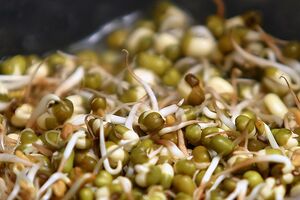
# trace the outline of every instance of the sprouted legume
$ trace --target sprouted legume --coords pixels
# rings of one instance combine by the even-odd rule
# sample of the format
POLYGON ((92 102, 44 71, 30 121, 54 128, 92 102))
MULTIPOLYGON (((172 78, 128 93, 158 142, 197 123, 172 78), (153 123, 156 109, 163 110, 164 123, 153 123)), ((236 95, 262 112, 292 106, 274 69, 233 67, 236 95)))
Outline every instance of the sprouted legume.
POLYGON ((300 143, 300 76, 299 72, 300 42, 280 40, 266 33, 261 27, 261 15, 253 10, 229 19, 224 18, 224 5, 222 0, 215 0, 217 13, 208 17, 205 25, 196 25, 188 14, 170 2, 160 2, 154 9, 152 18, 138 20, 131 25, 116 27, 107 36, 107 46, 100 51, 86 49, 69 53, 59 51, 44 57, 33 55, 18 55, 3 59, 0 64, 0 199, 79 199, 83 200, 126 199, 174 199, 178 200, 201 199, 257 199, 266 200, 271 199, 300 198, 300 143))

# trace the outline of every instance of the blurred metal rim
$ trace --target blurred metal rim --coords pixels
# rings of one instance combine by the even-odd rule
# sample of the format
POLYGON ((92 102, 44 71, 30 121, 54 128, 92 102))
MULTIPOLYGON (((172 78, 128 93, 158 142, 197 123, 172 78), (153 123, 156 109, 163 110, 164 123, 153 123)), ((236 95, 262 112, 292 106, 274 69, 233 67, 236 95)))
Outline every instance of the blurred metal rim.
MULTIPOLYGON (((137 10, 150 10, 155 1, 153 0, 90 0, 33 0, 0 0, 0 56, 16 54, 43 53, 57 49, 61 49, 89 35, 98 29, 102 25, 113 19, 130 13, 137 10)), ((226 8, 226 16, 232 16, 250 9, 260 10, 263 14, 264 18, 264 28, 269 32, 284 39, 300 39, 300 0, 225 0, 226 8)), ((215 7, 212 0, 174 0, 178 5, 189 11, 192 15, 199 23, 203 23, 207 15, 214 13, 215 7)))

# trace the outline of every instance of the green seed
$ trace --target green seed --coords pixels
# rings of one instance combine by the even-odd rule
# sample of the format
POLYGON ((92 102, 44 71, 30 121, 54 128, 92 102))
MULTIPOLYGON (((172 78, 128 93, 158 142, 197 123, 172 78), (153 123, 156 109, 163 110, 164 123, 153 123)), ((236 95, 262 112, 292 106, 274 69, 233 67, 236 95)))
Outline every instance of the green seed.
POLYGON ((248 143, 248 147, 249 151, 258 151, 263 149, 268 145, 266 144, 261 141, 254 139, 249 139, 248 143))
POLYGON ((214 171, 215 172, 212 174, 217 174, 222 172, 223 170, 224 172, 224 166, 220 165, 218 165, 214 171))
POLYGON ((201 182, 204 175, 205 175, 206 171, 207 170, 202 170, 201 171, 200 170, 196 176, 196 177, 195 181, 197 185, 200 185, 201 182))
POLYGON ((1 74, 10 75, 14 74, 15 75, 21 75, 25 73, 27 66, 27 62, 25 57, 20 55, 17 55, 13 57, 7 59, 2 63, 0 68, 1 74))
POLYGON ((173 5, 170 1, 160 1, 155 7, 153 12, 154 20, 156 23, 160 23, 163 19, 168 9, 169 9, 174 6, 173 5))
POLYGON ((221 187, 224 191, 225 190, 229 192, 233 192, 235 190, 236 186, 236 181, 231 178, 227 178, 222 182, 221 187))
POLYGON ((46 62, 47 60, 47 63, 51 69, 52 69, 54 73, 56 69, 60 67, 64 66, 65 62, 66 62, 66 58, 60 54, 56 53, 54 53, 48 56, 46 62))
POLYGON ((173 176, 168 175, 166 174, 162 174, 160 182, 160 185, 165 189, 169 189, 171 187, 173 179, 173 176))
POLYGON ((175 200, 192 200, 193 199, 192 196, 189 195, 185 193, 179 192, 181 193, 179 193, 176 195, 175 200))
POLYGON ((43 142, 45 144, 52 149, 59 149, 64 146, 65 143, 60 136, 60 131, 52 130, 50 130, 46 132, 41 135, 41 139, 43 142))
POLYGON ((59 125, 59 124, 56 118, 54 117, 47 117, 45 120, 45 125, 47 130, 52 130, 58 127, 59 125))
POLYGON ((133 188, 132 191, 132 195, 134 200, 142 200, 144 195, 143 196, 143 192, 138 188, 133 188))
POLYGON ((128 35, 128 31, 125 29, 120 29, 116 30, 109 34, 106 40, 107 44, 110 48, 116 49, 120 49, 123 48, 126 40, 126 38, 128 35))
POLYGON ((181 115, 176 115, 177 120, 178 119, 182 119, 180 120, 183 121, 193 120, 197 118, 195 108, 193 106, 189 105, 183 105, 185 106, 181 106, 180 109, 183 110, 183 115, 181 111, 180 114, 181 115))
MULTIPOLYGON (((101 53, 99 56, 99 63, 104 69, 113 74, 120 72, 121 67, 125 67, 123 65, 123 60, 122 56, 121 56, 119 51, 107 50, 106 50, 102 52, 101 53)), ((116 84, 111 84, 111 86, 114 86, 116 84)))
POLYGON ((90 172, 92 172, 94 169, 97 163, 97 160, 92 157, 88 155, 84 155, 86 156, 84 157, 82 162, 80 163, 80 167, 84 170, 90 172))
POLYGON ((137 57, 137 64, 141 67, 148 69, 160 76, 164 75, 165 72, 171 67, 171 63, 169 59, 165 58, 164 56, 160 56, 155 54, 145 53, 147 52, 141 52, 137 57))
POLYGON ((250 119, 254 120, 255 122, 257 118, 255 113, 249 110, 246 110, 242 112, 241 115, 243 115, 249 118, 250 119))
POLYGON ((66 161, 64 165, 63 170, 62 172, 64 173, 68 173, 73 169, 73 165, 75 156, 75 154, 73 150, 71 154, 69 157, 66 161))
POLYGON ((96 90, 100 89, 101 87, 102 78, 100 74, 96 73, 92 74, 86 74, 84 78, 82 83, 83 87, 90 88, 96 90))
POLYGON ((92 189, 90 188, 85 187, 85 188, 80 189, 79 194, 79 199, 82 200, 93 200, 94 196, 94 193, 92 189))
POLYGON ((135 102, 139 100, 139 96, 141 95, 137 94, 140 92, 139 87, 137 87, 135 86, 131 87, 127 90, 124 91, 123 94, 121 94, 119 98, 122 102, 126 103, 135 102))
MULTIPOLYGON (((232 50, 233 52, 234 47, 233 46, 229 35, 225 35, 221 36, 221 37, 218 42, 218 46, 221 52, 225 54, 230 53, 232 50)), ((239 40, 238 42, 240 42, 239 40)))
POLYGON ((167 47, 164 51, 164 55, 169 59, 173 61, 177 59, 180 55, 181 53, 181 49, 179 45, 171 45, 167 47))
POLYGON ((233 39, 234 39, 238 42, 243 42, 249 30, 248 28, 241 26, 237 26, 239 27, 234 27, 232 30, 232 34, 231 32, 233 39))
POLYGON ((223 191, 216 189, 211 191, 211 195, 210 199, 213 200, 221 200, 225 199, 228 194, 224 191, 223 191))
POLYGON ((179 174, 188 175, 192 177, 194 174, 196 170, 196 167, 194 163, 190 160, 180 160, 175 163, 175 173, 179 174))
POLYGON ((155 31, 156 30, 155 23, 151 20, 147 20, 144 19, 137 21, 136 26, 137 28, 142 27, 155 31))
POLYGON ((289 58, 296 59, 300 59, 300 42, 296 41, 294 41, 287 43, 283 48, 282 53, 283 51, 283 55, 289 58))
POLYGON ((242 132, 246 129, 248 133, 249 134, 255 130, 255 124, 254 120, 252 120, 246 116, 244 115, 240 115, 235 119, 235 123, 238 131, 242 132))
POLYGON ((157 166, 151 166, 150 169, 151 170, 147 173, 146 182, 148 186, 153 185, 154 185, 158 184, 161 180, 162 174, 160 168, 157 166))
POLYGON ((74 109, 73 105, 71 101, 67 99, 63 99, 65 100, 58 102, 51 107, 53 114, 56 118, 58 122, 62 123, 72 116, 74 109))
POLYGON ((194 148, 192 152, 193 158, 194 161, 199 163, 206 162, 210 162, 211 160, 210 154, 209 153, 207 149, 203 146, 198 146, 194 148))
POLYGON ((212 15, 207 18, 206 23, 207 26, 214 35, 214 36, 218 38, 218 37, 222 36, 225 30, 224 19, 223 19, 220 17, 216 15, 212 15))
POLYGON ((96 52, 91 50, 83 50, 76 54, 78 58, 79 62, 79 64, 83 66, 89 68, 87 67, 92 67, 96 64, 98 63, 98 56, 96 52))
POLYGON ((218 42, 218 46, 221 52, 223 52, 225 54, 229 53, 234 50, 233 43, 232 45, 231 36, 233 40, 239 44, 241 44, 243 39, 245 36, 247 32, 247 29, 239 28, 235 28, 232 30, 232 34, 228 34, 221 36, 218 42))
POLYGON ((143 131, 150 132, 158 131, 162 129, 165 123, 165 121, 161 115, 157 112, 147 112, 147 111, 143 113, 139 116, 138 122, 140 126, 140 127, 143 131))
POLYGON ((201 128, 198 124, 195 124, 187 126, 184 133, 185 137, 189 143, 190 143, 194 145, 198 145, 200 143, 201 139, 201 134, 202 132, 201 128))
POLYGON ((173 180, 173 185, 174 189, 178 192, 182 192, 192 196, 196 188, 196 186, 194 182, 190 176, 184 175, 176 175, 173 180))
POLYGON ((178 140, 177 133, 175 132, 171 132, 173 133, 168 133, 161 136, 162 139, 165 139, 170 141, 174 143, 175 144, 179 143, 178 142, 178 140))
POLYGON ((266 154, 269 155, 282 155, 282 151, 279 149, 274 149, 267 147, 265 149, 266 154))
POLYGON ((147 153, 149 150, 149 149, 153 148, 153 141, 149 139, 146 139, 141 142, 135 147, 132 150, 130 155, 130 159, 133 164, 141 164, 147 162, 148 162, 149 158, 147 154, 147 153))
POLYGON ((37 141, 38 139, 37 135, 35 133, 32 129, 25 129, 21 132, 21 136, 20 140, 22 144, 31 144, 37 141))
POLYGON ((169 70, 168 70, 163 77, 163 81, 167 86, 171 86, 176 87, 178 84, 181 78, 181 75, 177 69, 173 68, 169 70))
MULTIPOLYGON (((120 196, 123 192, 124 194, 124 192, 122 187, 123 186, 118 183, 112 183, 109 187, 110 191, 112 194, 120 196)), ((121 197, 117 198, 120 199, 120 198, 121 197)))
POLYGON ((261 175, 257 172, 252 170, 245 172, 243 176, 243 178, 247 179, 249 182, 249 186, 252 188, 261 183, 265 181, 264 180, 261 175))
POLYGON ((45 175, 46 177, 50 177, 54 172, 53 166, 50 161, 49 158, 41 154, 34 154, 36 155, 31 154, 31 156, 41 164, 41 167, 39 168, 39 172, 41 175, 45 175))
POLYGON ((142 38, 140 38, 140 39, 137 46, 135 50, 135 53, 141 52, 145 51, 151 47, 153 43, 153 37, 151 36, 146 36, 142 38))
POLYGON ((94 185, 98 187, 100 187, 107 186, 111 184, 113 179, 112 175, 107 172, 108 171, 102 170, 97 174, 97 175, 94 181, 94 185))
POLYGON ((212 138, 209 146, 219 154, 226 156, 230 154, 234 149, 234 143, 229 139, 228 138, 221 135, 219 135, 212 137, 212 138))
POLYGON ((95 97, 91 102, 91 108, 93 112, 96 112, 101 109, 104 110, 106 109, 107 105, 106 99, 101 97, 95 97))
POLYGON ((272 134, 273 134, 275 138, 277 143, 281 146, 282 146, 286 145, 292 134, 292 132, 288 129, 283 128, 281 129, 272 129, 272 134))
POLYGON ((208 136, 211 134, 220 132, 219 131, 219 128, 213 127, 208 127, 202 130, 201 139, 201 143, 205 146, 209 146, 210 141, 212 137, 205 137, 208 136))
POLYGON ((249 11, 245 12, 242 16, 244 21, 246 25, 247 26, 251 28, 257 28, 255 27, 261 25, 262 21, 261 13, 257 11, 249 11))

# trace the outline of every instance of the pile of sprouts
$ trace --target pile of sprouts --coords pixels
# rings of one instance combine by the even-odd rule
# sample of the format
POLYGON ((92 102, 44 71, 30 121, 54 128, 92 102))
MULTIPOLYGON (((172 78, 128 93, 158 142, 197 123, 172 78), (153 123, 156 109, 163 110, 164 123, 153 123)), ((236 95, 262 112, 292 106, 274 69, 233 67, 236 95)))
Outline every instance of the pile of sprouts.
POLYGON ((160 2, 153 10, 151 17, 138 20, 129 27, 118 27, 106 36, 106 47, 100 51, 85 49, 74 53, 58 51, 43 56, 33 55, 17 55, 1 60, 0 74, 0 199, 35 199, 126 200, 153 200, 228 199, 265 200, 298 199, 300 195, 300 43, 296 41, 286 41, 273 37, 262 29, 262 20, 259 12, 250 11, 228 19, 224 18, 224 7, 221 1, 216 0, 217 13, 208 17, 204 25, 196 25, 195 20, 182 10, 169 2, 160 2))

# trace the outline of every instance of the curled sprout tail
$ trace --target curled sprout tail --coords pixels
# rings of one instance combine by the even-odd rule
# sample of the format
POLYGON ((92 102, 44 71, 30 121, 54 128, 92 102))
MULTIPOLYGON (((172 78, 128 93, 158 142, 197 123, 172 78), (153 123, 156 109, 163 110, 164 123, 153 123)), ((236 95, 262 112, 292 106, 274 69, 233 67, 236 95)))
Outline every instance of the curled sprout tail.
POLYGON ((32 127, 34 124, 36 119, 47 110, 49 103, 53 101, 53 102, 57 102, 61 100, 60 99, 57 95, 51 94, 47 94, 49 95, 45 95, 40 101, 35 109, 32 113, 27 123, 26 127, 32 127))
MULTIPOLYGON (((105 140, 104 131, 104 127, 103 122, 104 121, 100 120, 100 129, 99 133, 100 137, 99 136, 100 142, 100 146, 101 156, 103 157, 107 154, 106 149, 105 140)), ((120 173, 122 169, 122 161, 119 160, 115 169, 111 168, 108 158, 107 158, 103 161, 104 167, 110 174, 114 175, 120 173)))
POLYGON ((159 108, 158 104, 157 99, 153 91, 149 85, 135 74, 130 67, 128 63, 128 58, 129 54, 127 50, 123 49, 123 53, 124 51, 126 54, 126 63, 128 70, 133 77, 142 85, 148 95, 149 96, 152 107, 152 110, 157 111, 159 110, 159 108))
POLYGON ((293 90, 290 85, 290 84, 286 78, 287 77, 281 76, 279 77, 283 79, 284 79, 290 91, 290 92, 292 95, 294 99, 296 105, 299 110, 300 108, 300 101, 298 97, 293 90))
POLYGON ((80 137, 84 137, 86 135, 84 131, 82 130, 81 130, 77 131, 77 132, 73 134, 64 151, 62 159, 59 166, 58 170, 60 173, 63 169, 64 165, 66 161, 70 156, 75 146, 77 141, 80 137))

